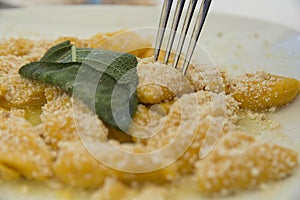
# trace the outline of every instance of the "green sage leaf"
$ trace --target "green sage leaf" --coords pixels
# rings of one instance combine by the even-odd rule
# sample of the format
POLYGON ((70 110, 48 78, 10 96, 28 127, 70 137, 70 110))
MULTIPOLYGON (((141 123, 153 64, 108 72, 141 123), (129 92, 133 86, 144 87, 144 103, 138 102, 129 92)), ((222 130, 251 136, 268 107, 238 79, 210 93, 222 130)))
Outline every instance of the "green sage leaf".
POLYGON ((138 84, 137 70, 136 72, 137 61, 136 57, 130 54, 103 50, 99 49, 81 48, 74 48, 68 40, 55 46, 49 49, 39 61, 30 63, 20 68, 19 73, 23 76, 29 79, 37 80, 54 85, 75 96, 83 102, 101 118, 106 124, 111 126, 120 130, 126 131, 131 123, 131 119, 137 108, 138 100, 136 93, 136 89, 138 84))

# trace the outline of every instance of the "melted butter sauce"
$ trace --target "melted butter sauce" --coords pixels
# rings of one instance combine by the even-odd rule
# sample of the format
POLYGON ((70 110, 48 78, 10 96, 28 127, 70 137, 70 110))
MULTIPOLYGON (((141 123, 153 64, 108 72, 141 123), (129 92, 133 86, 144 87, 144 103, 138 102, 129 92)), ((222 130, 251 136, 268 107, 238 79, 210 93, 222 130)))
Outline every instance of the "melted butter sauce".
POLYGON ((41 123, 40 114, 41 116, 42 111, 41 106, 30 106, 25 109, 25 119, 29 122, 34 126, 35 126, 41 123))

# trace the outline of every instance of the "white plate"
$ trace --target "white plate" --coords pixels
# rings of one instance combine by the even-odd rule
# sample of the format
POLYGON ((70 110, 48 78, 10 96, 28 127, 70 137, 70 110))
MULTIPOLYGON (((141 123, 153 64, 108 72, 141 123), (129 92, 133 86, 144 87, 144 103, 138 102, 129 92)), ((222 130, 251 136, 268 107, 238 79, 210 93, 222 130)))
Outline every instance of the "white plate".
MULTIPOLYGON (((258 70, 265 70, 272 73, 296 78, 300 80, 300 33, 284 26, 261 20, 217 13, 212 13, 209 16, 205 27, 201 36, 200 44, 194 57, 194 62, 212 64, 211 60, 217 65, 225 67, 233 74, 243 72, 252 72, 258 70)), ((43 7, 0 11, 0 40, 11 37, 26 37, 34 39, 54 38, 59 36, 68 35, 80 37, 88 37, 98 32, 114 31, 124 28, 129 29, 133 29, 139 33, 145 33, 145 36, 155 36, 155 27, 157 25, 160 9, 147 7, 115 7, 105 6, 97 7, 85 6, 71 7, 43 7)), ((264 190, 242 193, 228 199, 300 199, 300 194, 298 187, 300 179, 299 169, 294 176, 273 185, 264 190)), ((300 128, 299 120, 300 114, 300 98, 297 98, 290 106, 286 107, 275 114, 271 117, 281 122, 282 126, 281 131, 286 134, 288 140, 276 141, 283 145, 288 145, 296 150, 300 152, 300 136, 299 132, 300 128)), ((60 199, 55 193, 42 189, 37 193, 29 193, 25 196, 22 190, 25 190, 22 183, 13 189, 4 185, 0 186, 0 199, 60 199)), ((187 199, 198 199, 194 194, 182 194, 187 199)), ((180 195, 176 198, 180 199, 180 195)))

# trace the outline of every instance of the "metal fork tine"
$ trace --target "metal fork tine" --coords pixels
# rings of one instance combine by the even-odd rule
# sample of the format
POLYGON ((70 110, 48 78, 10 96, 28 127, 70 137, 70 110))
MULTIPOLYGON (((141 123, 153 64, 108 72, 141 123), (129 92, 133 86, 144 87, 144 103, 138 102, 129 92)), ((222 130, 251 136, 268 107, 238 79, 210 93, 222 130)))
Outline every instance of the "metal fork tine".
POLYGON ((199 38, 201 30, 202 30, 209 8, 212 0, 203 0, 200 9, 200 11, 197 18, 196 23, 194 27, 191 40, 189 44, 185 61, 183 67, 183 74, 185 75, 186 72, 191 60, 193 53, 195 49, 196 44, 199 38))
POLYGON ((159 27, 156 38, 154 54, 154 60, 157 61, 159 56, 160 50, 163 40, 163 39, 165 32, 166 27, 170 13, 171 8, 173 1, 174 0, 164 0, 163 8, 161 14, 160 18, 159 27))
MULTIPOLYGON (((182 71, 184 75, 185 75, 189 65, 197 43, 199 39, 201 31, 203 27, 212 0, 202 0, 201 6, 195 24, 193 28, 192 37, 189 43, 187 50, 186 56, 184 60, 182 71)), ((185 17, 180 36, 173 65, 176 69, 180 60, 182 51, 193 16, 195 10, 197 5, 198 0, 189 0, 189 5, 185 17)), ((156 40, 154 54, 154 60, 157 61, 159 56, 160 51, 168 22, 169 17, 173 1, 174 0, 164 0, 163 8, 161 12, 159 27, 156 37, 156 40)), ((171 30, 168 41, 164 61, 165 64, 168 64, 170 56, 174 42, 175 37, 186 0, 177 0, 177 4, 175 13, 172 24, 171 30)))
POLYGON ((181 54, 186 37, 190 24, 190 23, 192 19, 193 14, 198 0, 191 0, 188 9, 187 14, 185 18, 185 19, 181 33, 177 49, 176 54, 175 60, 173 66, 176 68, 178 64, 181 54))
POLYGON ((181 15, 182 15, 183 8, 186 0, 178 0, 177 3, 175 14, 172 24, 171 30, 169 38, 167 45, 166 51, 164 59, 164 63, 167 64, 168 64, 169 59, 172 48, 174 41, 177 29, 178 29, 178 27, 181 15))

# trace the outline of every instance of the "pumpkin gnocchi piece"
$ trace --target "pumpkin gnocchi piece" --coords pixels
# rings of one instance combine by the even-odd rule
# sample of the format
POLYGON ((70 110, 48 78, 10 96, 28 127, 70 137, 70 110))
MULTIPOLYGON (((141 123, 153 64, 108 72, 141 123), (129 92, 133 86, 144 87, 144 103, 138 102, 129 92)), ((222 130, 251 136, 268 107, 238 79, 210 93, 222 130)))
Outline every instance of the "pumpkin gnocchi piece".
POLYGON ((141 103, 150 104, 155 104, 160 103, 164 101, 168 101, 172 100, 176 97, 179 97, 186 93, 190 93, 194 91, 192 86, 189 81, 187 77, 182 75, 182 72, 170 66, 164 65, 158 62, 153 62, 153 59, 146 59, 140 60, 137 67, 137 71, 139 79, 139 84, 137 90, 138 98, 141 103))
POLYGON ((136 33, 125 30, 121 30, 119 31, 108 33, 100 33, 93 36, 84 42, 88 43, 87 44, 87 47, 94 48, 99 48, 120 52, 130 52, 137 49, 141 49, 145 48, 150 47, 152 46, 151 42, 148 41, 144 39, 139 35, 136 33), (134 41, 136 42, 131 42, 134 41))
POLYGON ((205 143, 213 146, 221 135, 226 133, 234 128, 233 124, 236 120, 236 112, 238 108, 237 103, 232 97, 223 95, 222 97, 218 97, 213 93, 205 91, 199 91, 198 93, 186 94, 173 103, 170 109, 169 113, 165 116, 165 120, 160 120, 158 125, 155 127, 161 127, 154 136, 150 138, 146 141, 148 146, 152 147, 154 149, 161 149, 168 145, 174 145, 171 155, 177 151, 179 156, 176 162, 179 174, 191 173, 194 167, 194 163, 199 159, 199 152, 205 143))
POLYGON ((49 84, 49 86, 45 88, 45 97, 47 102, 49 102, 58 98, 65 95, 65 92, 61 89, 57 87, 53 86, 50 86, 49 84))
POLYGON ((42 108, 42 112, 40 116, 41 122, 36 128, 36 130, 39 134, 43 136, 45 142, 53 148, 56 149, 59 142, 64 141, 73 141, 77 139, 76 129, 76 125, 73 117, 74 113, 73 113, 71 100, 69 95, 63 94, 62 95, 46 103, 42 108))
MULTIPOLYGON (((134 50, 130 52, 129 53, 134 55, 139 58, 143 59, 144 58, 148 58, 153 56, 154 52, 153 48, 141 48, 134 50)), ((161 54, 160 53, 159 60, 162 60, 163 58, 161 54)))
POLYGON ((56 160, 54 166, 55 177, 59 180, 68 185, 76 187, 87 188, 95 188, 103 185, 105 178, 112 175, 112 170, 104 166, 101 162, 97 160, 89 153, 86 150, 79 140, 74 142, 64 142, 60 143, 58 155, 56 160))
POLYGON ((22 38, 17 38, 19 39, 13 39, 7 40, 1 43, 0 44, 0 56, 14 55, 15 56, 24 56, 30 53, 34 45, 34 41, 22 38))
MULTIPOLYGON (((149 58, 153 57, 154 53, 154 48, 152 47, 146 46, 146 48, 141 48, 135 49, 128 53, 132 54, 141 59, 148 58, 149 58)), ((159 54, 158 58, 157 58, 159 62, 164 63, 164 59, 166 52, 165 50, 161 49, 159 54)), ((171 51, 168 63, 173 65, 175 57, 176 54, 172 52, 171 51)), ((178 62, 178 66, 180 67, 183 63, 184 62, 183 57, 181 57, 178 62)))
MULTIPOLYGON (((22 63, 22 65, 17 65, 19 60, 22 60, 27 63, 39 60, 46 51, 51 45, 54 41, 45 40, 35 41, 22 38, 17 38, 19 39, 11 39, 0 43, 0 56, 4 58, 4 59, 8 58, 8 62, 9 61, 17 60, 14 64, 17 68, 20 68, 23 64, 27 64, 26 63, 22 63), (15 57, 18 59, 13 59, 13 57, 15 57)), ((16 72, 18 71, 13 71, 16 72)))
MULTIPOLYGON (((10 173, 11 174, 14 172, 21 174, 20 175, 29 179, 39 180, 43 180, 48 179, 52 176, 52 158, 51 152, 39 135, 35 134, 34 130, 31 125, 25 119, 15 116, 10 113, 6 112, 0 112, 0 119, 1 122, 0 127, 0 165, 11 168, 10 173)), ((6 169, 4 173, 8 172, 10 169, 6 169)), ((14 177, 18 176, 15 173, 14 177)))
POLYGON ((46 101, 44 91, 48 84, 44 84, 37 81, 34 81, 23 78, 21 76, 17 75, 15 76, 11 76, 1 77, 0 80, 0 105, 5 108, 18 107, 26 107, 31 106, 42 105, 47 102, 46 101))
POLYGON ((263 72, 259 72, 255 74, 247 74, 236 79, 229 81, 228 92, 240 103, 240 107, 242 108, 254 110, 263 110, 268 109, 273 107, 277 107, 285 105, 289 103, 299 94, 300 88, 300 83, 298 80, 281 76, 274 75, 263 72))
POLYGON ((243 133, 232 132, 221 139, 219 143, 215 148, 205 159, 197 161, 196 167, 197 173, 198 186, 201 192, 210 195, 218 193, 229 194, 244 189, 252 188, 261 184, 284 178, 291 174, 296 167, 298 162, 298 156, 296 152, 290 149, 276 145, 259 142, 251 136, 243 133))
POLYGON ((60 37, 54 41, 52 45, 50 47, 66 41, 68 40, 74 45, 77 47, 83 48, 88 46, 86 45, 88 45, 86 41, 82 40, 78 39, 80 38, 68 36, 66 37, 60 37))
POLYGON ((225 92, 225 80, 224 82, 225 76, 226 78, 225 72, 223 72, 215 66, 199 65, 195 66, 191 65, 188 69, 187 72, 187 76, 195 89, 195 91, 198 91, 203 90, 212 92, 217 93, 225 92))
POLYGON ((165 115, 166 115, 166 111, 163 106, 159 104, 153 105, 153 106, 149 108, 142 104, 138 105, 137 110, 134 115, 130 126, 128 132, 132 137, 133 141, 145 143, 146 142, 148 138, 152 137, 155 132, 157 132, 158 131, 154 129, 160 128, 158 127, 160 119, 165 115))
POLYGON ((8 75, 17 75, 18 73, 19 68, 27 63, 28 63, 28 61, 22 57, 18 57, 13 55, 8 55, 6 56, 0 56, 0 79, 1 77, 5 77, 8 75))
POLYGON ((50 93, 50 89, 46 91, 46 95, 49 100, 42 108, 41 118, 41 122, 36 128, 36 130, 52 148, 57 149, 60 142, 73 142, 78 141, 80 137, 84 137, 86 133, 93 133, 89 136, 102 140, 106 140, 107 138, 108 130, 98 116, 94 114, 84 105, 79 101, 70 96, 65 93, 60 94, 60 90, 55 90, 50 93))

